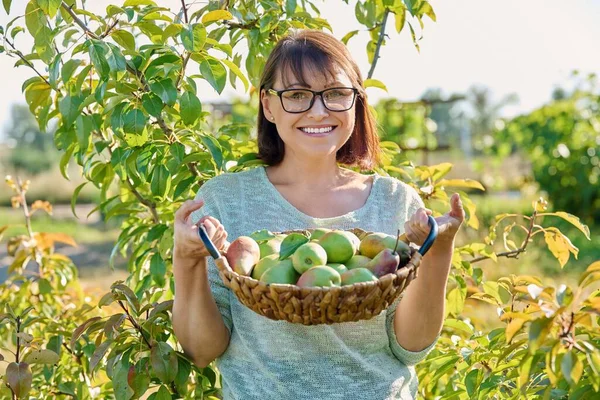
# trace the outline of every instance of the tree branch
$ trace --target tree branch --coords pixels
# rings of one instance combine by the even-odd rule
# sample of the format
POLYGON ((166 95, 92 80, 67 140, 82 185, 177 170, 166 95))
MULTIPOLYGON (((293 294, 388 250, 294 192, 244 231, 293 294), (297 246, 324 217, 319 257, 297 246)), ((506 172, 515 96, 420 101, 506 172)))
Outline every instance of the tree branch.
POLYGON ((62 2, 61 5, 74 20, 74 22, 78 25, 84 30, 86 34, 92 38, 97 40, 101 40, 101 37, 96 34, 90 30, 87 26, 75 13, 72 8, 72 6, 68 6, 65 2, 62 2))
MULTIPOLYGON (((537 215, 537 211, 534 211, 530 219, 530 224, 527 235, 522 244, 520 248, 510 251, 500 253, 496 253, 496 257, 503 257, 519 259, 518 258, 520 254, 526 252, 526 249, 533 232, 533 228, 535 227, 535 219, 537 215)), ((480 256, 469 261, 470 264, 491 258, 488 256, 480 256)))
POLYGON ((381 25, 381 29, 375 51, 374 56, 373 62, 367 76, 367 79, 371 79, 378 61, 380 51, 385 35, 385 29, 387 20, 390 10, 386 7, 381 25))
POLYGON ((121 300, 117 300, 119 304, 125 312, 129 320, 137 331, 140 333, 144 341, 147 345, 149 349, 153 349, 151 344, 147 339, 143 332, 142 328, 135 320, 131 315, 121 300))

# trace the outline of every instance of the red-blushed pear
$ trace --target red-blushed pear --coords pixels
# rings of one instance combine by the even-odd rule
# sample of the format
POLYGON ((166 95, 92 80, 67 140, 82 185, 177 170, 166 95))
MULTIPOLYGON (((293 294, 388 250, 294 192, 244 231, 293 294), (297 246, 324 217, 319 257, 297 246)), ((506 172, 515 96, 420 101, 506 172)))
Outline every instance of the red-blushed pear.
POLYGON ((250 276, 253 268, 260 259, 260 250, 259 246, 255 240, 247 236, 240 236, 230 244, 227 250, 226 258, 231 268, 238 274, 246 276, 250 276))
POLYGON ((298 280, 296 285, 302 287, 322 287, 341 286, 341 277, 339 273, 331 267, 325 266, 315 266, 303 273, 298 280))
POLYGON ((392 250, 385 247, 381 252, 374 257, 366 266, 377 278, 381 277, 389 273, 392 273, 396 271, 399 265, 400 260, 400 256, 392 250))
POLYGON ((360 243, 359 250, 360 254, 372 259, 381 252, 384 248, 394 249, 396 243, 396 239, 394 236, 383 233, 375 232, 367 235, 360 243))
POLYGON ((362 282, 377 281, 378 279, 369 269, 365 268, 354 268, 356 269, 349 270, 341 274, 341 279, 342 285, 350 285, 356 283, 362 282))

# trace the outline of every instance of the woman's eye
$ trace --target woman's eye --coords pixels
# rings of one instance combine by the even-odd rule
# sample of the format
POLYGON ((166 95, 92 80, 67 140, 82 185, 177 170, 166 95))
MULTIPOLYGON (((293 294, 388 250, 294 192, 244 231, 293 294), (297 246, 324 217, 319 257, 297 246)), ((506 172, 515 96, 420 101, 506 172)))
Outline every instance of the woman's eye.
POLYGON ((290 94, 289 92, 288 98, 295 100, 301 100, 305 98, 306 96, 307 95, 303 92, 291 92, 290 94))

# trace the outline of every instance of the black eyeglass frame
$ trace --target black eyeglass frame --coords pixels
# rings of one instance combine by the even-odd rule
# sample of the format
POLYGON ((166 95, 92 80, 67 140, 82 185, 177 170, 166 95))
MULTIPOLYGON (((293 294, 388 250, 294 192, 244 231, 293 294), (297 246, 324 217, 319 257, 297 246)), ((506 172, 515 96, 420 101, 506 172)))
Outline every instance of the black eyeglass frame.
POLYGON ((280 90, 279 91, 271 88, 267 89, 267 93, 275 95, 279 97, 283 109, 287 112, 296 114, 305 112, 311 109, 317 96, 320 96, 323 104, 326 109, 333 112, 344 112, 350 110, 354 106, 356 99, 357 95, 360 94, 358 89, 351 87, 334 87, 319 91, 314 91, 309 89, 299 88, 295 88, 280 90), (302 111, 289 111, 284 107, 282 95, 286 92, 294 91, 298 91, 300 90, 310 92, 313 94, 311 101, 307 109, 302 111), (353 91, 353 97, 352 102, 349 107, 343 110, 334 110, 329 108, 326 104, 326 102, 323 97, 323 93, 331 90, 335 90, 344 89, 353 91))

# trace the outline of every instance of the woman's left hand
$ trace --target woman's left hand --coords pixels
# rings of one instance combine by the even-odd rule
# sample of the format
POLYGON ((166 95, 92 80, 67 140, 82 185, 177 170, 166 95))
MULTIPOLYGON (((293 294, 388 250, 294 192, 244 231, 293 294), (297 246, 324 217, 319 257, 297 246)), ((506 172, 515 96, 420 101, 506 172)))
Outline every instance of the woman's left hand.
MULTIPOLYGON (((440 244, 444 243, 448 244, 452 244, 457 233, 465 218, 465 212, 459 195, 456 193, 451 196, 450 202, 451 208, 449 212, 439 217, 435 218, 438 225, 438 235, 435 243, 440 244)), ((410 242, 420 245, 424 242, 430 231, 428 220, 428 216, 432 214, 431 210, 424 208, 419 208, 411 218, 405 224, 405 232, 407 237, 410 242)))

